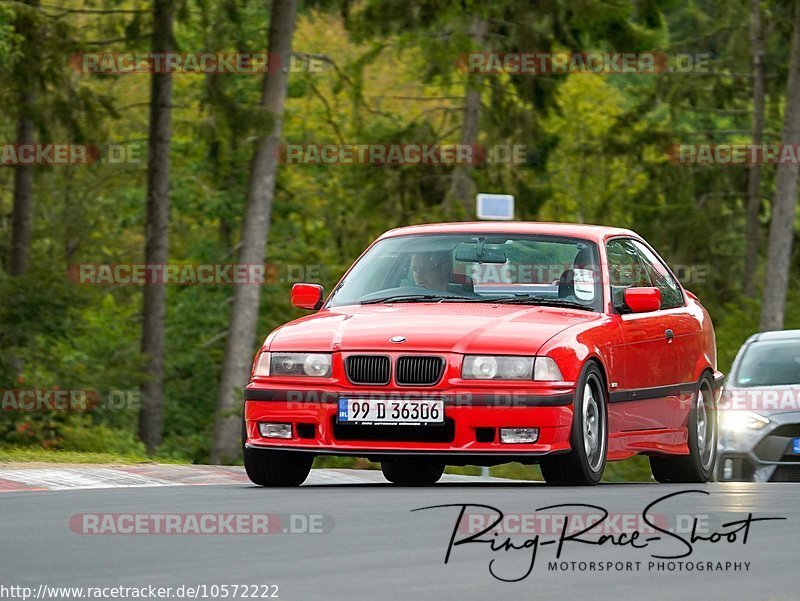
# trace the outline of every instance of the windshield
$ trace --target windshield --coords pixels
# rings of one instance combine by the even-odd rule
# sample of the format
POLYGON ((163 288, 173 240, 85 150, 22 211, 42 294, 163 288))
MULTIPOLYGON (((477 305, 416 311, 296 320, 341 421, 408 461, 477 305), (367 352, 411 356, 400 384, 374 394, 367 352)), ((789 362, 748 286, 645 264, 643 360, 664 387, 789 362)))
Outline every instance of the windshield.
POLYGON ((550 305, 597 311, 601 309, 602 299, 596 245, 589 241, 562 237, 500 234, 441 234, 437 235, 413 235, 388 238, 376 243, 358 262, 335 290, 328 303, 329 307, 357 304, 391 302, 501 302, 550 305))
POLYGON ((758 341, 749 345, 745 351, 736 374, 735 384, 742 387, 791 385, 800 384, 800 339, 792 340, 758 341))

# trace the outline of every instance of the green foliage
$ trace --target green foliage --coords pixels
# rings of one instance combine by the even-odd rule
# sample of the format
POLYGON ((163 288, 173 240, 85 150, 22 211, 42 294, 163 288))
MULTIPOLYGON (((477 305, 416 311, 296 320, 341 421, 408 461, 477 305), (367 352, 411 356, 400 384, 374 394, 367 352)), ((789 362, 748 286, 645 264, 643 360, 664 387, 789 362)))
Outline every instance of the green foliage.
POLYGON ((133 454, 123 455, 106 452, 90 452, 47 450, 31 447, 1 447, 0 452, 0 463, 26 463, 39 462, 69 464, 137 464, 154 462, 163 463, 180 463, 168 457, 159 456, 151 458, 141 454, 133 454))
POLYGON ((108 453, 126 456, 144 456, 145 452, 143 444, 135 438, 131 429, 113 429, 103 424, 95 424, 90 422, 70 424, 62 429, 63 434, 58 448, 68 451, 91 453, 108 453))
POLYGON ((619 125, 621 118, 628 108, 629 99, 601 76, 588 74, 569 77, 556 94, 556 107, 544 124, 545 131, 560 140, 548 157, 548 172, 552 197, 541 210, 542 218, 547 220, 613 224, 624 227, 632 226, 633 217, 630 207, 648 186, 648 178, 639 158, 615 153, 613 147, 627 142, 634 133, 619 125))
MULTIPOLYGON (((607 463, 602 482, 653 482, 648 459, 645 457, 637 456, 626 460, 607 463)), ((509 463, 491 467, 489 471, 490 477, 522 480, 543 481, 539 465, 525 465, 518 463, 509 463)), ((366 461, 361 459, 342 457, 317 457, 314 463, 314 467, 321 468, 337 468, 380 469, 379 464, 366 461)), ((481 468, 476 466, 447 466, 445 472, 449 474, 476 476, 481 475, 481 468)))
POLYGON ((18 60, 20 56, 20 45, 22 40, 22 36, 16 33, 14 25, 14 11, 8 6, 4 5, 0 5, 0 70, 6 70, 18 60))
MULTIPOLYGON (((739 348, 749 337, 759 331, 759 303, 751 299, 741 298, 726 305, 721 313, 722 317, 715 325, 715 330, 717 342, 719 369, 727 374, 739 348)), ((785 329, 800 329, 800 295, 800 290, 794 288, 789 292, 785 325, 785 329)))
MULTIPOLYGON (((459 141, 466 86, 475 84, 481 92, 480 144, 525 144, 527 158, 523 165, 478 165, 471 171, 479 190, 514 193, 520 218, 589 221, 631 227, 649 239, 670 263, 690 269, 685 285, 703 299, 716 325, 720 369, 727 370, 740 344, 757 329, 759 305, 742 295, 747 169, 679 166, 668 162, 665 150, 672 143, 748 141, 750 124, 748 3, 646 1, 436 2, 425 0, 306 3, 299 20, 294 43, 296 52, 325 55, 323 72, 292 73, 283 130, 285 143, 434 143, 459 141), (707 54, 714 74, 610 75, 488 75, 470 80, 454 65, 459 53, 477 50, 508 52, 609 50, 707 54), (481 46, 471 34, 475 15, 487 23, 488 35, 481 46)), ((24 278, 11 278, 0 269, 0 387, 136 392, 146 376, 139 350, 141 289, 131 286, 83 286, 63 277, 70 264, 141 262, 144 244, 145 164, 35 168, 32 269, 24 278)), ((276 278, 263 288, 258 343, 275 327, 301 314, 290 306, 288 296, 293 279, 317 281, 329 289, 372 239, 390 227, 452 218, 441 204, 451 183, 452 165, 280 165, 266 261, 275 266, 276 278)), ((77 74, 66 60, 75 51, 134 51, 148 48, 149 12, 49 16, 25 3, 0 4, 0 98, 7 110, 0 126, 3 142, 14 140, 20 92, 31 84, 37 93, 34 111, 38 140, 136 144, 145 156, 150 77, 77 74)), ((270 126, 258 109, 262 78, 249 75, 175 75, 173 114, 170 261, 178 263, 235 263, 254 138, 270 126)), ((164 457, 200 462, 208 459, 219 370, 223 356, 232 289, 222 286, 172 286, 168 291, 164 457)), ((113 452, 135 457, 143 451, 136 440, 137 414, 132 409, 0 414, 0 442, 19 447, 113 452)), ((258 52, 267 47, 267 5, 248 1, 182 3, 174 38, 179 51, 258 52)), ((783 3, 763 2, 770 28, 766 46, 768 101, 766 139, 772 141, 780 130, 787 66, 788 13, 783 3)), ((13 168, 0 169, 0 261, 8 261, 12 208, 13 168)), ((606 479, 649 481, 646 459, 636 459, 608 465, 606 479)), ((786 327, 800 327, 800 251, 795 251, 786 327)), ((492 468, 493 476, 539 478, 536 467, 511 465, 492 468)), ((376 467, 356 460, 323 458, 317 465, 376 467)), ((774 187, 774 170, 763 168, 762 194, 768 200, 774 187)), ((761 225, 764 238, 768 217, 765 202, 761 225)))

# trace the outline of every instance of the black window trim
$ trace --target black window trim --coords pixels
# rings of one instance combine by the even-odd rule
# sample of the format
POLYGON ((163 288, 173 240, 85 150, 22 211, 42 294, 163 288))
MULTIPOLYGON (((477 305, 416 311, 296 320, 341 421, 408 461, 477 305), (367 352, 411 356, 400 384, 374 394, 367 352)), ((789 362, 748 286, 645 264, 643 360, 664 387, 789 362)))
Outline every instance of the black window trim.
MULTIPOLYGON (((510 237, 517 236, 521 238, 540 239, 565 243, 584 243, 593 249, 596 258, 601 264, 600 247, 599 241, 593 238, 558 234, 545 234, 530 232, 496 231, 498 232, 455 232, 425 233, 413 233, 382 237, 375 240, 355 259, 325 301, 322 308, 329 309, 344 306, 352 306, 352 304, 332 305, 333 296, 344 283, 349 274, 374 246, 383 241, 392 239, 431 236, 455 236, 506 235, 510 237)), ((605 313, 606 298, 602 298, 595 301, 595 306, 586 305, 595 313, 605 313)), ((600 285, 600 292, 604 296, 603 287, 600 285)), ((602 270, 602 265, 597 266, 602 270)))
MULTIPOLYGON (((672 277, 677 284, 681 295, 682 303, 664 310, 672 310, 687 306, 686 295, 683 286, 669 266, 660 256, 651 245, 642 238, 635 237, 627 235, 616 235, 606 239, 604 243, 605 249, 607 267, 610 267, 609 263, 608 252, 608 244, 613 241, 624 240, 639 242, 650 250, 658 261, 672 277)), ((609 281, 608 288, 611 304, 612 314, 627 314, 618 310, 618 307, 614 304, 613 293, 610 276, 610 268, 609 269, 609 281)), ((646 263, 645 257, 642 257, 638 249, 634 245, 634 248, 640 261, 646 263)))

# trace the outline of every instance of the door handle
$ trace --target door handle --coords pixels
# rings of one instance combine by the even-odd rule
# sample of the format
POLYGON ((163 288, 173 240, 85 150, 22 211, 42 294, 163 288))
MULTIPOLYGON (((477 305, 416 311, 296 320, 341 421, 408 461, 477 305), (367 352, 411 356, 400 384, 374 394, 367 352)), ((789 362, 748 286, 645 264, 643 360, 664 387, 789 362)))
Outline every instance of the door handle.
POLYGON ((667 340, 667 341, 671 343, 675 337, 674 331, 671 329, 666 329, 665 332, 665 336, 667 340))

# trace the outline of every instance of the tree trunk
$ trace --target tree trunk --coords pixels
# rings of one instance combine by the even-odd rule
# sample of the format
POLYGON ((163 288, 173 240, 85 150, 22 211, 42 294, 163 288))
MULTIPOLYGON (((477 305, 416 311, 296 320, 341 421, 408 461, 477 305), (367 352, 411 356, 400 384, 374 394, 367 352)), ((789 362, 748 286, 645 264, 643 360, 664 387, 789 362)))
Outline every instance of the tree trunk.
MULTIPOLYGON (((168 73, 154 73, 151 77, 151 89, 147 186, 147 217, 145 235, 145 260, 146 264, 163 265, 168 261, 170 150, 171 132, 172 76, 168 73)), ((139 435, 149 454, 153 454, 161 442, 163 421, 164 337, 166 310, 166 286, 162 284, 144 285, 143 300, 143 320, 141 350, 146 359, 146 379, 141 388, 142 398, 139 425, 139 435)), ((172 0, 154 0, 152 49, 154 53, 170 52, 172 46, 174 4, 172 0)))
MULTIPOLYGON (((212 463, 228 463, 239 457, 242 405, 242 388, 247 384, 254 350, 261 292, 260 285, 244 284, 235 287, 219 389, 211 457, 212 463)), ((253 158, 238 263, 247 264, 262 264, 268 238, 277 167, 275 151, 280 141, 283 115, 288 83, 288 72, 281 68, 264 76, 260 106, 272 119, 271 131, 257 140, 253 158)), ((295 24, 297 6, 295 0, 272 0, 268 50, 270 58, 278 56, 288 64, 295 24)))
MULTIPOLYGON (((14 169, 13 209, 11 247, 9 270, 11 276, 22 276, 28 271, 29 263, 31 236, 31 217, 32 203, 33 169, 32 165, 16 165, 14 169)), ((26 89, 19 94, 20 102, 16 140, 19 145, 34 145, 34 124, 30 114, 31 108, 36 97, 32 90, 26 89)))
MULTIPOLYGON (((753 163, 749 168, 748 195, 746 217, 746 245, 743 288, 748 297, 755 298, 757 289, 756 282, 759 250, 761 193, 761 165, 753 163)), ((751 41, 751 48, 753 83, 753 126, 752 145, 757 146, 762 143, 765 111, 765 79, 764 74, 761 11, 760 0, 752 0, 751 41)))
MULTIPOLYGON (((37 79, 31 75, 42 67, 38 62, 36 48, 39 24, 27 9, 17 12, 15 23, 15 33, 22 38, 21 58, 13 73, 13 81, 18 82, 17 97, 19 103, 16 130, 16 143, 22 145, 31 145, 35 143, 35 128, 33 116, 36 91, 33 83, 37 79)), ((30 258, 33 181, 34 171, 32 165, 14 165, 14 177, 11 245, 8 269, 11 276, 22 276, 28 271, 30 258)), ((39 0, 23 0, 29 7, 38 7, 39 0)))
MULTIPOLYGON (((769 236, 768 258, 761 312, 760 330, 776 330, 783 329, 786 299, 791 265, 791 258, 797 197, 798 175, 800 167, 797 162, 778 165, 769 236)), ((800 0, 795 0, 794 5, 793 29, 791 39, 790 56, 782 144, 800 144, 800 0)))
MULTIPOLYGON (((444 204, 447 211, 451 212, 454 206, 458 206, 465 216, 472 217, 476 190, 472 175, 473 165, 467 164, 458 164, 454 168, 450 187, 446 195, 444 204)), ((478 140, 481 109, 481 76, 476 74, 468 74, 467 79, 467 86, 465 96, 465 104, 462 127, 461 144, 465 146, 473 146, 473 153, 478 140)), ((487 21, 479 17, 474 17, 471 29, 471 34, 477 48, 483 50, 488 27, 487 21)))

